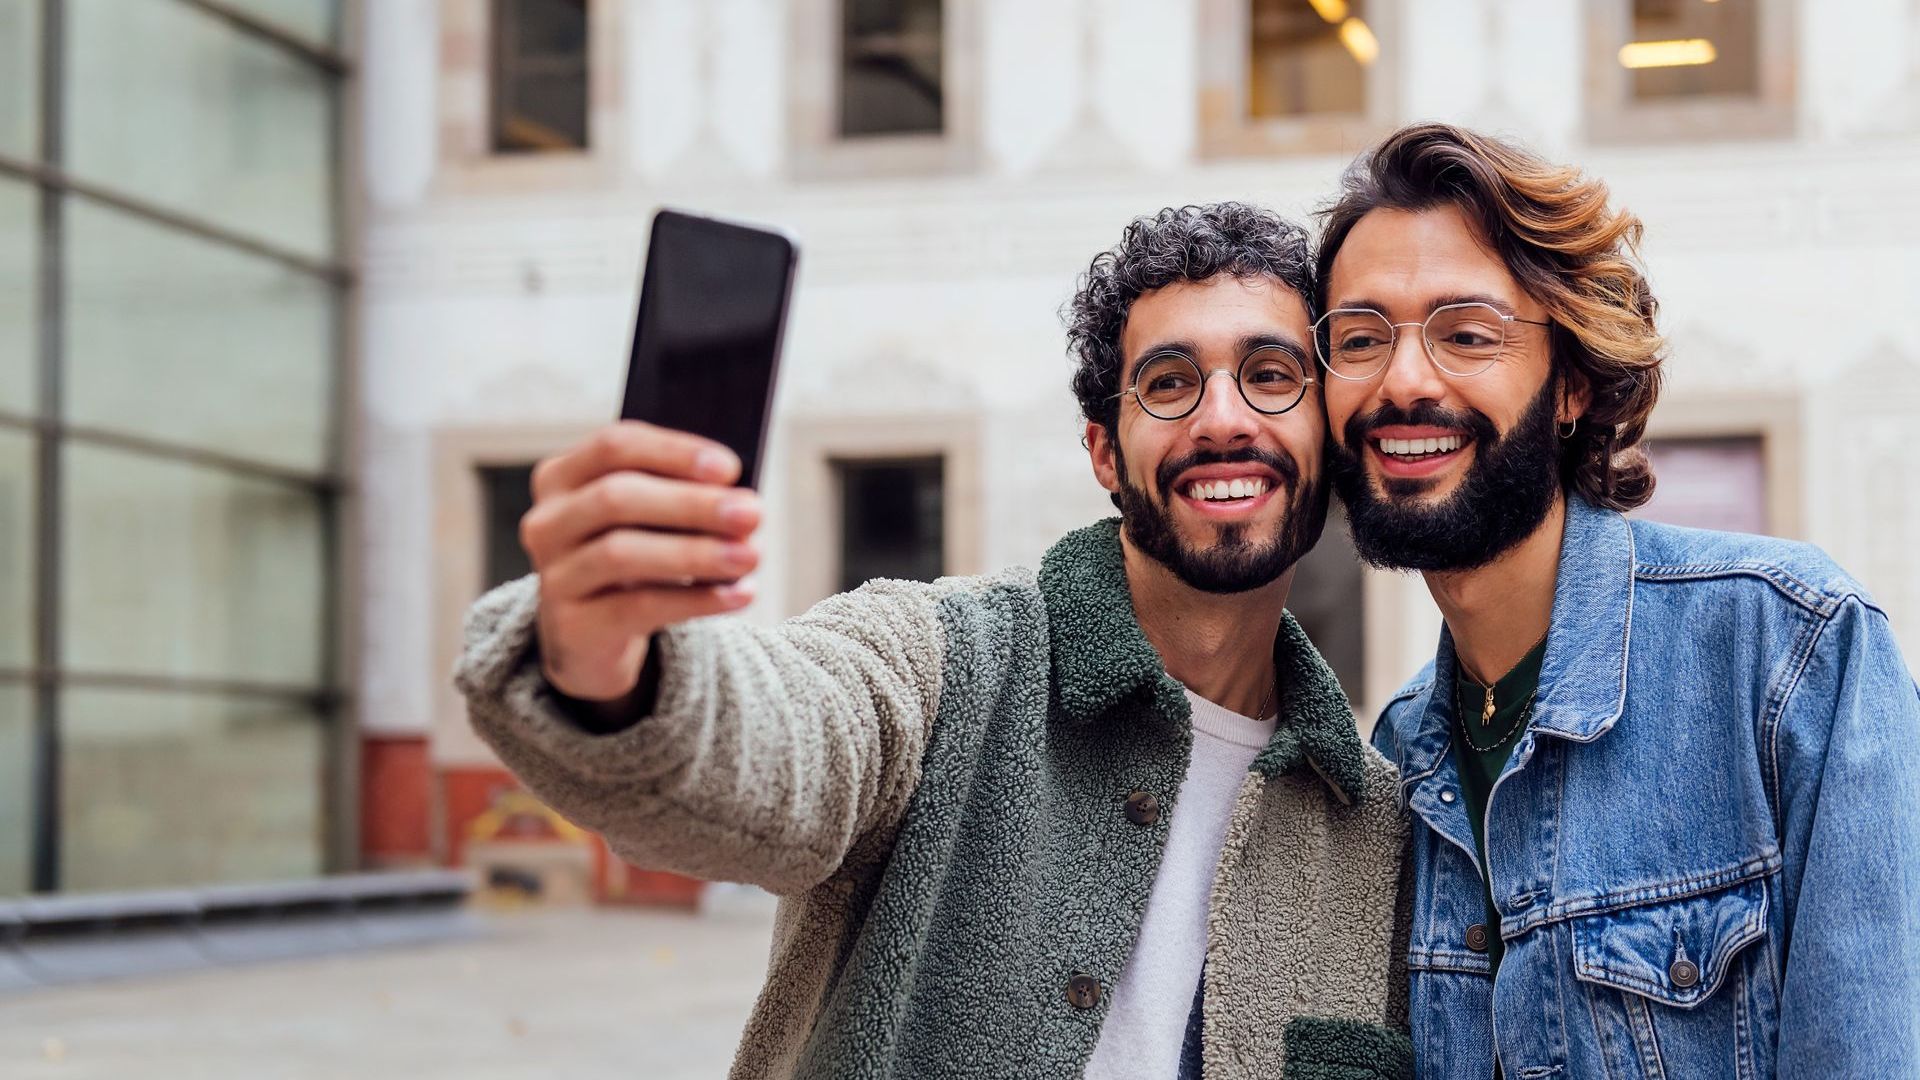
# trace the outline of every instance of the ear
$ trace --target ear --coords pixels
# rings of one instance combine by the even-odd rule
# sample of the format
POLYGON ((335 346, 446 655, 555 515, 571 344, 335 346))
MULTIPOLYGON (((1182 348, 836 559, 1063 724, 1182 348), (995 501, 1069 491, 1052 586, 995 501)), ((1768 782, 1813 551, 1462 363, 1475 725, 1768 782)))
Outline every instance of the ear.
POLYGON ((1090 421, 1085 426, 1083 445, 1087 448, 1093 472, 1098 483, 1111 493, 1118 493, 1120 489, 1119 468, 1111 433, 1106 426, 1090 421))
POLYGON ((1556 422, 1563 424, 1579 420, 1584 417, 1592 403, 1591 385, 1578 372, 1567 372, 1560 377, 1559 401, 1556 411, 1556 422))

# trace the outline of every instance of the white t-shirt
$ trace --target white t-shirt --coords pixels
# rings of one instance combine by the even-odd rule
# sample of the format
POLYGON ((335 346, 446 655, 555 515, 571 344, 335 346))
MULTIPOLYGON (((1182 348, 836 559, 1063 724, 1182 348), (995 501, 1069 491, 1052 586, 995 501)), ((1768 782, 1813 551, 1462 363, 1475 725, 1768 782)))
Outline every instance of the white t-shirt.
POLYGON ((1136 943, 1111 994, 1111 1003, 1085 1076, 1092 1080, 1171 1080, 1176 1076, 1189 1016, 1205 957, 1210 890, 1234 804, 1252 762, 1274 733, 1276 720, 1257 721, 1234 713, 1189 692, 1194 740, 1190 765, 1171 810, 1167 842, 1136 943))

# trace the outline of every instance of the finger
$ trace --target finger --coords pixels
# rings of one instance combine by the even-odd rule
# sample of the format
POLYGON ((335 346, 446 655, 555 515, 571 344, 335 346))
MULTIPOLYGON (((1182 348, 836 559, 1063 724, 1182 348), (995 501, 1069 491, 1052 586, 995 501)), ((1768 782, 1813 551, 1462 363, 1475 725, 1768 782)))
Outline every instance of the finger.
POLYGON ((761 521, 760 498, 750 490, 668 479, 644 473, 626 471, 607 474, 583 486, 538 503, 522 518, 520 539, 536 566, 541 566, 611 528, 636 527, 713 535, 728 539, 745 539, 761 521))
POLYGON ((732 582, 758 566, 758 552, 750 543, 621 527, 607 532, 558 559, 552 566, 540 568, 543 598, 564 602, 590 597, 604 591, 651 585, 684 585, 732 582))
POLYGON ((741 467, 737 456, 724 445, 700 436, 636 421, 623 421, 602 427, 578 445, 557 456, 541 462, 534 470, 532 488, 535 501, 584 486, 588 482, 615 470, 636 470, 665 476, 730 485, 738 479, 741 467))

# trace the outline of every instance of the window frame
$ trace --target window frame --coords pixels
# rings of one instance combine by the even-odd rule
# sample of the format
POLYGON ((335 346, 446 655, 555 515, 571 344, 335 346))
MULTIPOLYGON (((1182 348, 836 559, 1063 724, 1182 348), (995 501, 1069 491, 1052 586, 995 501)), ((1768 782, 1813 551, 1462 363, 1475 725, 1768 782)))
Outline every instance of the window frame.
POLYGON ((842 136, 839 131, 843 0, 794 0, 790 15, 789 151, 791 174, 799 180, 901 177, 969 172, 979 161, 980 77, 983 54, 980 29, 981 0, 944 0, 942 35, 942 130, 940 134, 918 133, 842 136))
POLYGON ((1584 100, 1586 138, 1596 144, 1646 143, 1791 137, 1797 129, 1797 65, 1794 5, 1788 0, 1756 0, 1759 90, 1753 98, 1737 95, 1707 95, 1695 99, 1640 102, 1633 100, 1631 72, 1618 62, 1618 50, 1632 40, 1632 0, 1610 0, 1588 4, 1586 32, 1588 47, 1584 100))
POLYGON ((1354 153, 1383 139, 1399 125, 1400 14, 1398 0, 1374 0, 1368 22, 1380 44, 1380 54, 1366 70, 1365 107, 1361 113, 1348 115, 1318 115, 1287 119, 1258 119, 1249 115, 1251 63, 1251 0, 1201 0, 1198 118, 1199 154, 1204 159, 1254 158, 1317 153, 1354 153))

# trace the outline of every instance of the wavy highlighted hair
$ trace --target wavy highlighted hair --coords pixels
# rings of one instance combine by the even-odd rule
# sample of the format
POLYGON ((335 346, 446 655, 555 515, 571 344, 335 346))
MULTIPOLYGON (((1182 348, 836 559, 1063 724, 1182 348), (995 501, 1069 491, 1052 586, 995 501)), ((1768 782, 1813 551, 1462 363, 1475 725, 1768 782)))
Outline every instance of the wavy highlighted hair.
POLYGON ((1328 272, 1351 229, 1368 213, 1381 209, 1419 212, 1443 205, 1457 206, 1528 294, 1549 311, 1552 364, 1557 378, 1590 394, 1588 409, 1562 447, 1561 482, 1597 505, 1625 512, 1649 500, 1656 480, 1641 442, 1661 385, 1665 343, 1654 326, 1658 307, 1636 258, 1643 223, 1631 213, 1609 207, 1607 186, 1570 166, 1556 165, 1521 147, 1448 124, 1427 123, 1402 128, 1347 168, 1336 200, 1322 212, 1323 232, 1317 257, 1318 307, 1325 308, 1328 272))

